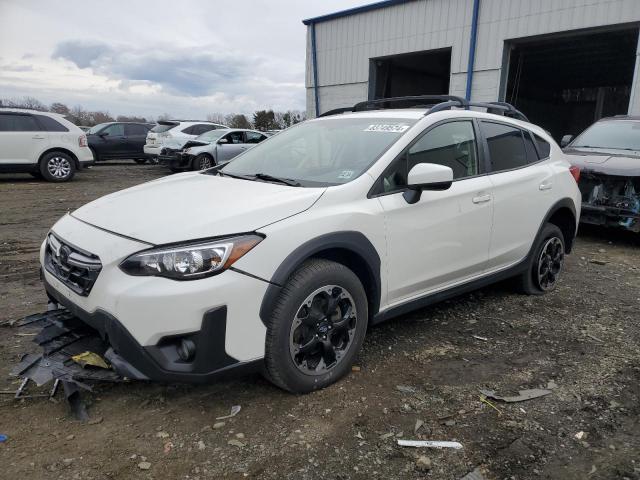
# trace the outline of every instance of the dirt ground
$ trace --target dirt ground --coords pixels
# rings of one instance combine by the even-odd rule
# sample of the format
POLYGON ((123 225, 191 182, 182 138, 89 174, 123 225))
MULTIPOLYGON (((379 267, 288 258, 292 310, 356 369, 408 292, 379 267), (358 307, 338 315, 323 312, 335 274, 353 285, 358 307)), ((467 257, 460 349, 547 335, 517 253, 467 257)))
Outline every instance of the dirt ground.
MULTIPOLYGON (((0 447, 0 477, 39 479, 217 478, 318 479, 458 479, 479 467, 487 479, 640 479, 640 236, 597 229, 583 229, 556 292, 539 298, 512 294, 508 281, 405 316, 371 329, 352 374, 329 389, 300 397, 281 392, 257 375, 205 386, 134 383, 100 387, 86 397, 92 422, 86 425, 71 419, 61 393, 53 402, 43 398, 14 400, 11 395, 0 395, 0 433, 9 437, 0 447), (521 403, 481 402, 479 389, 490 389, 505 394, 538 387, 551 389, 553 394, 521 403), (463 443, 463 450, 417 449, 397 446, 397 438, 455 440, 463 443), (239 415, 221 422, 215 418, 227 414, 233 405, 242 405, 239 415), (414 433, 418 420, 424 425, 414 433)), ((0 175, 0 322, 45 310, 46 299, 38 279, 37 250, 49 227, 65 213, 101 195, 165 175, 163 168, 123 162, 99 165, 66 184, 48 184, 24 175, 0 175)), ((19 335, 17 328, 0 327, 0 390, 15 390, 17 383, 8 373, 24 352, 35 350, 30 337, 19 335)))

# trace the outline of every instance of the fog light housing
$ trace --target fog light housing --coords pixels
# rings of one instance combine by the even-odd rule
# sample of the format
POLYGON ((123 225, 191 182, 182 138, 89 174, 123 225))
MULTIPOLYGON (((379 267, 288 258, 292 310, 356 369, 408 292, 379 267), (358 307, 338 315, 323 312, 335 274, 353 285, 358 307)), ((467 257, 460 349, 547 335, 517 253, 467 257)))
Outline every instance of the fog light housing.
POLYGON ((196 346, 193 340, 186 338, 185 339, 181 339, 177 346, 177 352, 179 357, 181 361, 187 362, 191 361, 195 355, 196 346))

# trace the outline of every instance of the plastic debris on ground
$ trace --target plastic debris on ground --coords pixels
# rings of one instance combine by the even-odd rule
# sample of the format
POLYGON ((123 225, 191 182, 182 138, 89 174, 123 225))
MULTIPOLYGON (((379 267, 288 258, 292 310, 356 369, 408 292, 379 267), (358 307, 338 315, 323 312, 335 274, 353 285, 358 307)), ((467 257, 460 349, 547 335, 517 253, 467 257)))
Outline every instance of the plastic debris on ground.
POLYGON ((462 449, 463 447, 461 443, 453 441, 443 441, 421 440, 408 440, 398 439, 397 442, 399 446, 408 447, 415 447, 436 448, 440 449, 443 448, 462 449))
POLYGON ((480 393, 489 398, 509 403, 521 402, 548 395, 552 393, 552 390, 542 389, 527 389, 519 391, 519 395, 509 396, 502 396, 498 395, 495 391, 491 390, 480 390, 480 393))
POLYGON ((231 407, 231 411, 229 415, 218 417, 216 417, 216 420, 223 420, 234 417, 235 416, 241 411, 241 407, 240 405, 236 405, 231 407))

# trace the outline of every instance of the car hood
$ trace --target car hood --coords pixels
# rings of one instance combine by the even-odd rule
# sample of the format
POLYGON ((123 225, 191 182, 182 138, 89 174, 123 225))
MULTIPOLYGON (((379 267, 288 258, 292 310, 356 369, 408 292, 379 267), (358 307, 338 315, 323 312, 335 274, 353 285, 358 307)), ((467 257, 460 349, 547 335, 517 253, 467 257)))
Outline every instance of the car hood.
POLYGON ((635 156, 597 152, 592 152, 580 150, 573 150, 569 149, 565 151, 568 161, 573 165, 577 166, 582 170, 602 173, 606 175, 625 176, 640 176, 640 158, 635 156))
POLYGON ((174 175, 140 185, 105 196, 85 205, 72 213, 74 217, 96 227, 156 245, 253 231, 301 212, 311 207, 320 197, 327 188, 302 188, 257 181, 251 181, 194 172, 174 175))

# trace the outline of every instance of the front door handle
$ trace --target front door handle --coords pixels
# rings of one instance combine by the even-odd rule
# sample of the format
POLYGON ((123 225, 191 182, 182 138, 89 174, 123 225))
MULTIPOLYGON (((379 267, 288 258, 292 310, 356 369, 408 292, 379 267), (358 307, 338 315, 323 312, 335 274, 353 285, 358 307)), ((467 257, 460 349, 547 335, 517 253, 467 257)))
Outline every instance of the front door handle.
POLYGON ((35 135, 31 138, 34 139, 45 139, 45 136, 41 135, 35 135))
POLYGON ((484 194, 486 195, 482 195, 474 197, 473 197, 472 201, 474 204, 478 204, 485 203, 491 201, 491 195, 489 194, 484 194))

